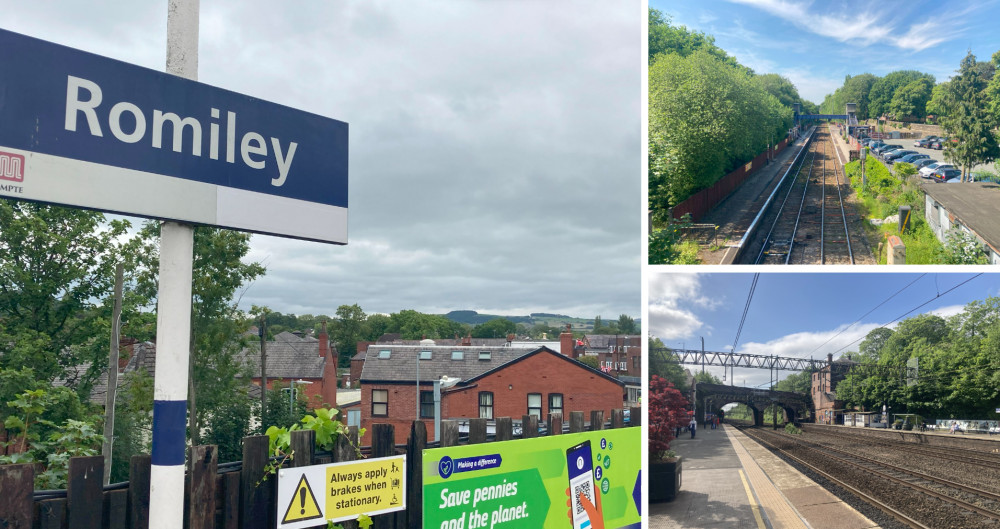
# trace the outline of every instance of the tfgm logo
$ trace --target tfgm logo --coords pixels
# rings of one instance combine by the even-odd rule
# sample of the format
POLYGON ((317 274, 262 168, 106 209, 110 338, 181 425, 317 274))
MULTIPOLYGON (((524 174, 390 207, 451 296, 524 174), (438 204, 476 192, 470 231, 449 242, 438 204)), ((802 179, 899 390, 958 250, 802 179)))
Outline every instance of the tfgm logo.
POLYGON ((0 151, 0 180, 6 180, 21 183, 24 177, 23 171, 25 163, 25 158, 21 155, 0 151))

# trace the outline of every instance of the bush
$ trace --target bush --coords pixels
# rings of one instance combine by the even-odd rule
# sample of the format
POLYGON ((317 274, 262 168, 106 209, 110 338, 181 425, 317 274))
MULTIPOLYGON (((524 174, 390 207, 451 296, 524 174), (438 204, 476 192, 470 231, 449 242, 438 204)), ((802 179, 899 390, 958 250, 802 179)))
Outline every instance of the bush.
POLYGON ((785 431, 790 434, 797 435, 802 435, 802 430, 793 423, 789 423, 785 425, 785 431))

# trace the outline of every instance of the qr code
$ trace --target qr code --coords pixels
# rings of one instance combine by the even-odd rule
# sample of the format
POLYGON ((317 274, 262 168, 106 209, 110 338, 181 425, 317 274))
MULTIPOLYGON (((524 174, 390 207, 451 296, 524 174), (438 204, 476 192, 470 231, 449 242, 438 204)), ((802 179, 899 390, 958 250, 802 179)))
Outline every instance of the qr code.
POLYGON ((593 504, 593 499, 592 484, 588 481, 575 487, 574 494, 576 509, 576 514, 578 515, 584 512, 583 505, 579 498, 581 493, 593 504))

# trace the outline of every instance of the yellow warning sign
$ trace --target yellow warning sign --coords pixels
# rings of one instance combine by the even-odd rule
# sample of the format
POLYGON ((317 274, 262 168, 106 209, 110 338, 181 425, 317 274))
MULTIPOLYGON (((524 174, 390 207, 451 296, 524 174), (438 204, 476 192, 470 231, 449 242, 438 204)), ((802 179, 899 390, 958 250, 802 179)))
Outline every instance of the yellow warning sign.
POLYGON ((281 523, 288 523, 309 520, 323 517, 323 514, 305 474, 303 474, 300 479, 297 485, 296 490, 287 508, 281 523))
POLYGON ((344 466, 333 466, 326 469, 328 495, 326 499, 326 511, 328 519, 354 519, 358 515, 392 511, 404 508, 405 504, 404 458, 400 456, 377 459, 356 461, 344 466))

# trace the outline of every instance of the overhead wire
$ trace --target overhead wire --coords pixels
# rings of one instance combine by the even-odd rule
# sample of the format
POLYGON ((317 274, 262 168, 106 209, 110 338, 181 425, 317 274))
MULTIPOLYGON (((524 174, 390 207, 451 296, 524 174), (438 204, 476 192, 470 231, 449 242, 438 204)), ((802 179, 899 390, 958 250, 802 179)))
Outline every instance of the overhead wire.
POLYGON ((732 347, 732 351, 735 351, 740 339, 752 300, 759 278, 760 273, 755 273, 748 294, 747 298, 735 338, 732 347))

